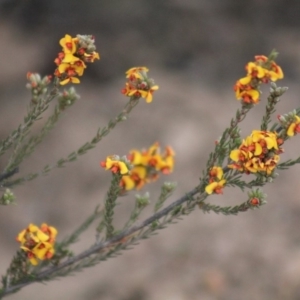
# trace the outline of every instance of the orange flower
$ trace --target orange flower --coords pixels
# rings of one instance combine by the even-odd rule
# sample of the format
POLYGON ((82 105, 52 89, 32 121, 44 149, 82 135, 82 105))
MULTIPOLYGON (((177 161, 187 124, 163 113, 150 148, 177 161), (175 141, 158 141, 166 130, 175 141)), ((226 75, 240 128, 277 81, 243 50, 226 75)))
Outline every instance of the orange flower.
POLYGON ((217 194, 221 194, 223 193, 223 189, 226 183, 226 181, 227 180, 223 179, 218 182, 213 182, 206 186, 205 190, 207 194, 211 194, 213 193, 217 194))
POLYGON ((125 162, 121 161, 115 156, 108 156, 105 162, 102 162, 99 164, 107 170, 111 170, 113 174, 114 173, 119 173, 123 175, 128 174, 129 170, 125 162))
POLYGON ((55 240, 57 233, 56 227, 49 226, 44 222, 39 229, 35 224, 29 224, 29 226, 25 229, 20 232, 17 237, 17 241, 21 243, 20 249, 26 252, 27 257, 32 265, 37 265, 39 260, 44 260, 52 258, 55 252, 54 247, 55 240))

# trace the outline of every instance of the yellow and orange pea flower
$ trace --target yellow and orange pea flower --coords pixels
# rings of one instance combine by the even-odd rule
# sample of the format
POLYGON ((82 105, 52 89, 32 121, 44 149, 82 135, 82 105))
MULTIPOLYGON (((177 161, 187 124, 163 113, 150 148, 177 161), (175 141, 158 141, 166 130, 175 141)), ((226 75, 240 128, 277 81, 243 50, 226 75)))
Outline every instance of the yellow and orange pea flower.
POLYGON ((268 83, 271 79, 271 81, 275 81, 283 78, 283 73, 281 68, 273 61, 268 62, 268 58, 264 56, 260 55, 255 57, 255 62, 249 62, 246 66, 247 76, 238 80, 235 85, 234 88, 235 93, 238 100, 242 99, 243 102, 247 104, 257 104, 259 101, 260 92, 259 91, 259 85, 262 83, 268 83))
POLYGON ((219 181, 218 182, 214 181, 208 184, 205 189, 206 193, 209 194, 215 193, 216 194, 221 194, 223 193, 223 189, 226 183, 226 181, 227 180, 223 179, 219 181))
POLYGON ((41 260, 51 259, 53 256, 55 252, 54 248, 52 243, 46 242, 39 242, 41 243, 37 243, 35 247, 31 248, 24 246, 19 247, 24 251, 26 252, 27 257, 32 265, 37 265, 38 263, 38 259, 41 260))
POLYGON ((151 103, 153 99, 153 92, 159 89, 160 88, 156 85, 153 86, 148 90, 145 91, 143 90, 138 91, 141 93, 141 97, 145 99, 147 103, 151 103))
POLYGON ((144 67, 134 67, 132 68, 131 68, 127 71, 126 71, 125 75, 126 73, 126 78, 129 78, 133 76, 137 78, 143 79, 142 78, 142 77, 140 73, 141 72, 148 72, 149 70, 148 68, 144 67))
POLYGON ((210 179, 211 178, 218 178, 216 179, 221 180, 223 176, 223 171, 222 167, 217 166, 213 166, 209 172, 210 179))
POLYGON ((295 134, 300 133, 300 117, 296 115, 295 117, 295 121, 290 124, 287 130, 287 135, 290 137, 294 136, 295 134))
POLYGON ((280 148, 279 148, 278 144, 282 145, 282 142, 277 136, 276 132, 254 130, 251 135, 246 138, 242 143, 239 148, 231 151, 230 158, 235 162, 227 166, 230 168, 236 169, 242 172, 246 172, 247 174, 261 172, 270 175, 275 168, 280 158, 278 155, 284 151, 280 148))
MULTIPOLYGON (((167 175, 173 171, 174 167, 174 158, 175 154, 174 150, 170 146, 166 147, 164 153, 160 154, 159 143, 155 143, 147 149, 142 151, 136 150, 131 150, 127 157, 128 160, 132 166, 132 169, 122 176, 120 183, 121 188, 126 191, 130 190, 135 189, 139 190, 147 183, 151 182, 157 179, 160 173, 167 175)), ((108 157, 108 162, 107 164, 107 159, 105 162, 101 162, 100 165, 108 170, 109 169, 113 172, 120 172, 121 166, 120 168, 119 161, 115 164, 109 161, 110 157, 108 157)))
POLYGON ((16 240, 21 243, 20 248, 26 253, 27 257, 32 265, 37 265, 39 260, 51 259, 55 252, 54 247, 55 239, 57 234, 57 230, 53 227, 49 226, 44 222, 39 229, 35 224, 29 224, 29 226, 25 229, 20 232, 17 237, 16 240))
POLYGON ((62 78, 61 82, 59 84, 64 85, 70 82, 75 83, 80 83, 80 80, 75 76, 82 76, 85 68, 86 68, 85 63, 80 60, 78 60, 72 63, 61 63, 58 67, 55 74, 58 77, 62 78))
POLYGON ((90 54, 86 53, 84 53, 84 60, 85 62, 89 62, 93 63, 96 59, 99 60, 100 60, 100 57, 99 53, 94 51, 94 52, 90 54))
POLYGON ((66 54, 71 53, 69 54, 73 54, 75 53, 77 48, 78 38, 72 38, 70 35, 66 34, 64 38, 60 39, 59 43, 62 47, 63 48, 63 52, 66 54))
MULTIPOLYGON (((62 48, 62 52, 59 53, 57 58, 54 61, 58 67, 53 74, 60 79, 60 85, 64 85, 70 82, 78 84, 81 81, 76 76, 82 76, 85 68, 86 68, 85 62, 93 63, 96 59, 100 59, 100 55, 95 51, 91 52, 87 50, 88 48, 84 42, 81 46, 81 41, 79 37, 73 38, 67 34, 59 42, 62 48)), ((94 41, 93 38, 89 40, 93 45, 94 41)))
POLYGON ((148 78, 146 74, 149 70, 145 67, 136 67, 129 69, 126 73, 126 78, 129 80, 125 83, 125 87, 120 92, 126 96, 132 97, 141 98, 141 97, 145 99, 147 103, 151 103, 153 99, 153 95, 154 91, 158 90, 160 86, 154 85, 153 80, 149 79, 148 78))
POLYGON ((249 62, 246 66, 247 76, 250 76, 252 78, 257 78, 262 79, 265 75, 267 70, 262 67, 258 65, 253 62, 249 62))
POLYGON ((222 167, 218 166, 214 166, 209 170, 208 174, 209 176, 209 183, 205 188, 206 193, 209 194, 215 193, 216 194, 221 194, 223 193, 223 189, 226 183, 226 181, 223 177, 224 173, 222 167))
POLYGON ((125 162, 115 159, 114 156, 108 156, 105 161, 100 162, 101 167, 104 167, 106 171, 107 170, 111 170, 112 173, 119 173, 122 175, 128 174, 129 172, 129 170, 125 162))
POLYGON ((124 175, 121 180, 120 185, 126 191, 134 189, 140 190, 147 182, 147 171, 145 167, 143 166, 136 166, 131 170, 129 175, 124 175))
MULTIPOLYGON (((284 76, 283 72, 281 68, 275 61, 270 61, 269 64, 268 68, 265 70, 267 70, 266 77, 273 81, 275 81, 279 79, 282 79, 284 76)), ((255 58, 256 64, 262 65, 262 66, 267 64, 268 59, 266 56, 260 55, 255 56, 255 58)))
POLYGON ((151 103, 153 99, 153 92, 159 89, 160 88, 156 85, 152 86, 151 88, 147 87, 144 88, 146 89, 139 89, 134 87, 129 84, 126 84, 125 88, 121 92, 127 96, 132 96, 141 97, 145 99, 147 103, 151 103))
POLYGON ((258 90, 252 87, 251 83, 252 77, 250 76, 246 76, 246 77, 239 79, 236 83, 234 87, 234 92, 235 90, 236 97, 238 100, 242 99, 244 103, 246 103, 251 104, 251 103, 255 104, 259 102, 259 98, 260 94, 258 90))

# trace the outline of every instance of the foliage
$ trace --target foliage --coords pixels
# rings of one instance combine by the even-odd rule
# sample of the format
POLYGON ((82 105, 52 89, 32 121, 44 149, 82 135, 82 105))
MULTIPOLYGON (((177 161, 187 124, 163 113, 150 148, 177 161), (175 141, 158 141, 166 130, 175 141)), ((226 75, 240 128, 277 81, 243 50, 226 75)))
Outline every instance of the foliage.
MULTIPOLYGON (((236 215, 266 204, 265 196, 260 188, 277 177, 276 169, 286 169, 300 162, 298 158, 279 163, 284 143, 300 132, 300 124, 299 109, 278 117, 278 122, 270 126, 271 118, 281 97, 288 88, 277 87, 275 82, 283 77, 283 72, 275 62, 278 52, 272 51, 269 57, 260 55, 246 65, 246 76, 238 80, 235 85, 235 94, 241 105, 217 142, 209 156, 198 185, 177 200, 172 200, 170 204, 165 205, 176 187, 176 183, 166 182, 162 185, 160 195, 154 202, 154 210, 152 214, 138 223, 141 213, 150 203, 151 198, 148 192, 135 195, 135 205, 122 228, 115 228, 114 214, 120 198, 126 194, 142 188, 162 175, 167 175, 172 172, 175 164, 175 151, 168 145, 163 153, 158 142, 148 148, 141 150, 134 149, 126 156, 111 155, 99 164, 113 176, 101 208, 97 207, 80 226, 63 239, 57 236, 58 230, 52 225, 43 224, 39 227, 33 224, 20 231, 16 239, 21 244, 2 278, 2 286, 0 290, 0 298, 19 291, 22 288, 35 282, 44 282, 67 276, 97 264, 120 253, 177 221, 197 208, 205 212, 227 215, 236 215), (260 85, 270 83, 271 87, 260 129, 254 128, 251 135, 243 139, 239 126, 252 108, 260 103, 261 94, 260 85), (207 203, 210 194, 222 194, 224 188, 237 187, 248 194, 240 205, 232 206, 220 206, 207 203), (95 231, 95 241, 80 253, 74 253, 69 249, 87 229, 93 227, 95 231)), ((0 176, 1 187, 5 189, 0 201, 4 207, 16 202, 12 189, 16 186, 51 172, 54 168, 66 166, 91 150, 120 123, 127 120, 127 117, 143 97, 147 103, 153 102, 153 95, 159 88, 147 74, 149 70, 145 67, 133 67, 126 72, 126 82, 122 92, 128 101, 123 110, 104 127, 98 129, 92 139, 53 164, 48 164, 41 170, 17 178, 19 167, 25 158, 33 154, 37 145, 43 141, 51 130, 58 122, 62 114, 80 98, 73 87, 61 91, 61 87, 71 83, 78 84, 88 64, 100 59, 100 55, 96 52, 95 40, 93 36, 78 35, 74 37, 67 35, 59 41, 62 49, 55 60, 57 67, 53 76, 42 77, 38 74, 28 73, 28 88, 31 92, 31 100, 27 114, 21 124, 0 142, 0 155, 7 153, 11 154, 0 176), (32 135, 31 130, 36 121, 40 119, 53 100, 58 102, 38 134, 32 135)))

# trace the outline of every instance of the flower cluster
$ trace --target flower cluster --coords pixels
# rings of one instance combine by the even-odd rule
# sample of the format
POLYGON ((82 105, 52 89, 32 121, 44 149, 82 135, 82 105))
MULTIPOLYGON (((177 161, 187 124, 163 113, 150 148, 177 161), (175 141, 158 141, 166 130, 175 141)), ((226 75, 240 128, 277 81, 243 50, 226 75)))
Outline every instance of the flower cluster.
POLYGON ((223 188, 226 182, 226 181, 224 178, 223 170, 221 167, 217 166, 214 166, 210 169, 209 174, 209 183, 206 187, 205 190, 207 194, 211 194, 213 193, 218 194, 222 194, 223 192, 223 188))
POLYGON ((33 224, 29 224, 29 226, 25 229, 20 232, 17 237, 17 241, 21 243, 21 249, 26 252, 27 257, 32 265, 38 265, 38 260, 44 260, 51 259, 53 256, 55 251, 54 249, 55 239, 57 234, 57 230, 53 227, 44 223, 39 227, 33 224))
POLYGON ((247 75, 237 81, 234 87, 236 98, 246 104, 255 104, 259 102, 260 92, 259 87, 261 83, 268 83, 271 79, 271 81, 275 81, 283 78, 283 73, 280 67, 276 64, 272 58, 268 58, 262 55, 257 55, 254 62, 250 62, 246 65, 246 69, 247 75))
POLYGON ((165 147, 165 150, 163 154, 160 153, 160 149, 158 141, 145 150, 140 151, 138 150, 131 150, 127 158, 131 163, 133 167, 128 175, 122 177, 120 184, 124 191, 135 189, 139 190, 147 183, 154 181, 159 177, 159 173, 165 174, 165 175, 169 174, 173 171, 174 167, 174 158, 175 154, 173 150, 170 146, 165 147))
POLYGON ((140 151, 138 150, 132 150, 126 158, 120 158, 117 156, 108 156, 105 161, 100 162, 100 166, 115 173, 123 174, 120 183, 123 192, 134 189, 139 190, 147 183, 154 181, 159 177, 159 173, 165 174, 169 174, 173 171, 174 165, 174 158, 175 154, 173 150, 170 146, 167 146, 163 154, 160 153, 159 143, 154 143, 149 149, 140 151))
POLYGON ((87 35, 78 35, 74 38, 67 34, 60 40, 60 44, 62 47, 62 52, 58 53, 58 57, 54 61, 57 66, 57 68, 53 74, 60 80, 60 84, 64 85, 70 82, 73 83, 81 83, 77 76, 82 76, 87 63, 93 63, 96 59, 100 59, 99 53, 95 52, 96 48, 94 44, 95 40, 93 36, 87 35))
POLYGON ((283 153, 283 149, 279 147, 284 143, 283 139, 279 138, 276 132, 254 130, 251 135, 244 139, 238 149, 231 150, 230 157, 234 162, 234 163, 227 166, 230 168, 236 169, 247 174, 254 173, 259 173, 267 176, 271 175, 273 171, 276 167, 280 159, 279 154, 283 153))
POLYGON ((141 98, 141 97, 145 99, 147 103, 151 103, 152 101, 153 96, 153 92, 159 88, 154 82, 152 78, 148 78, 147 73, 149 70, 145 67, 135 67, 130 69, 126 72, 126 74, 127 82, 121 92, 125 95, 131 97, 133 97, 137 99, 141 98))

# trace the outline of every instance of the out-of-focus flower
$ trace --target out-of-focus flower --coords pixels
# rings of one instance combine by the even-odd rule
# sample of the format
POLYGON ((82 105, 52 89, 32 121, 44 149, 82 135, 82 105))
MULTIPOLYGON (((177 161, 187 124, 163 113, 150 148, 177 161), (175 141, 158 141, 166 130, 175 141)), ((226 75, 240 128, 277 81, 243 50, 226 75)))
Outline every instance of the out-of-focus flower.
POLYGON ((128 161, 132 167, 129 171, 121 173, 121 167, 123 166, 125 171, 124 164, 120 165, 120 160, 111 160, 111 157, 108 157, 106 161, 100 163, 101 166, 111 170, 113 172, 119 172, 123 175, 120 182, 122 189, 121 193, 134 189, 139 190, 147 183, 151 182, 157 179, 160 174, 168 175, 173 171, 174 167, 174 159, 175 153, 173 149, 169 146, 166 147, 164 152, 162 154, 160 151, 159 143, 155 143, 147 149, 141 150, 131 150, 127 156, 128 161))
POLYGON ((296 115, 293 117, 295 118, 293 122, 289 125, 287 132, 287 135, 290 137, 294 136, 295 134, 300 133, 300 117, 296 115))
POLYGON ((106 159, 106 161, 103 161, 99 164, 107 170, 109 170, 113 173, 119 173, 123 175, 127 174, 129 171, 127 164, 123 161, 117 156, 108 156, 106 159))
POLYGON ((44 260, 51 259, 55 252, 54 246, 57 233, 56 227, 48 226, 45 222, 39 227, 33 224, 29 224, 27 228, 21 231, 18 235, 16 239, 21 244, 20 248, 25 252, 27 257, 32 265, 37 265, 39 260, 44 260))
POLYGON ((134 68, 130 68, 127 72, 126 70, 126 78, 135 77, 135 78, 137 77, 141 79, 143 78, 140 73, 143 72, 143 73, 147 73, 149 70, 148 68, 144 67, 132 67, 134 68))
POLYGON ((268 83, 271 79, 271 81, 275 81, 283 78, 283 73, 281 69, 275 62, 273 59, 274 55, 272 55, 268 58, 262 55, 257 55, 254 62, 249 62, 246 66, 247 76, 238 80, 234 86, 235 95, 238 100, 242 100, 243 103, 247 105, 257 104, 259 101, 260 91, 260 87, 261 83, 268 83))
POLYGON ((125 86, 121 91, 123 95, 130 97, 133 97, 137 99, 141 98, 141 97, 145 99, 147 103, 151 103, 153 99, 153 95, 154 91, 158 90, 160 88, 154 83, 153 79, 149 78, 148 77, 147 73, 149 70, 145 67, 136 67, 129 69, 126 73, 127 83, 126 81, 125 86))
POLYGON ((217 182, 216 181, 212 182, 206 186, 205 190, 207 194, 211 194, 213 193, 217 194, 221 194, 223 193, 223 189, 226 182, 226 181, 227 180, 223 179, 217 182))
POLYGON ((63 48, 63 52, 66 54, 70 53, 73 54, 76 52, 76 46, 78 43, 78 38, 72 38, 70 35, 66 34, 64 38, 61 38, 59 43, 62 47, 63 48))
POLYGON ((215 193, 216 194, 221 194, 223 193, 223 189, 226 183, 226 179, 224 179, 224 173, 222 167, 218 166, 213 166, 209 171, 208 175, 209 177, 209 183, 205 188, 206 193, 209 194, 215 193))
POLYGON ((96 48, 94 44, 95 40, 93 36, 87 35, 78 35, 74 38, 67 34, 60 40, 60 44, 62 47, 62 52, 59 52, 57 57, 54 61, 57 66, 58 66, 54 73, 55 77, 59 78, 61 86, 70 83, 80 83, 78 76, 82 76, 86 67, 86 63, 93 63, 96 59, 100 59, 100 55, 96 52, 96 48))

